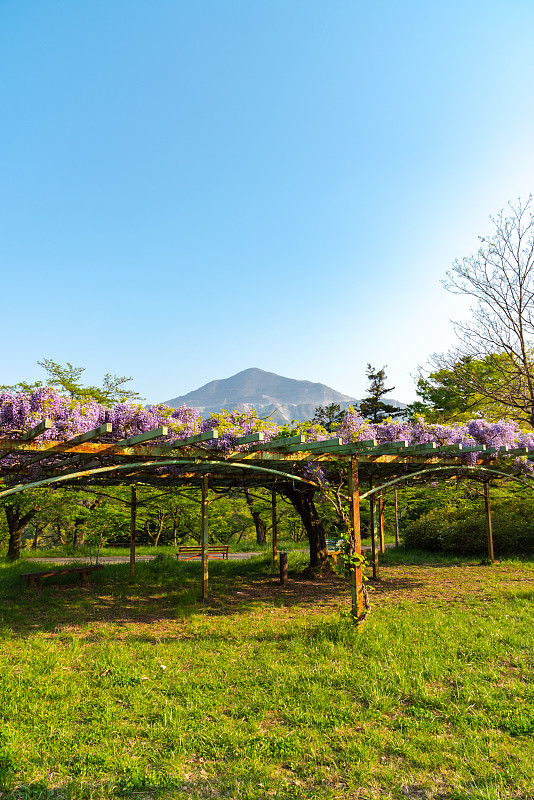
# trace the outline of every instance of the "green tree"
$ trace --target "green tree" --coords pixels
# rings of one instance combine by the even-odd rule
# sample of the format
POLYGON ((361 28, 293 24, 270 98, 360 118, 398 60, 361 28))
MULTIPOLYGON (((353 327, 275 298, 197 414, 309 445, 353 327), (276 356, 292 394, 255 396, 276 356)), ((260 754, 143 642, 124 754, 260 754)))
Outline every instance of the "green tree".
POLYGON ((496 368, 495 364, 507 359, 506 355, 502 354, 478 360, 467 357, 462 358, 452 369, 441 369, 431 373, 426 377, 418 376, 416 394, 420 399, 407 406, 406 415, 412 419, 421 416, 429 422, 446 424, 467 421, 477 414, 481 414, 490 421, 497 421, 510 415, 510 407, 495 401, 475 389, 476 384, 497 385, 502 374, 496 368), (470 381, 465 380, 469 373, 470 381))
POLYGON ((8 544, 7 558, 11 560, 17 560, 20 556, 22 544, 22 536, 26 528, 39 515, 46 516, 50 509, 57 508, 57 496, 54 490, 46 488, 39 488, 26 491, 9 497, 3 500, 1 504, 3 515, 0 524, 0 535, 2 539, 7 538, 8 544))
POLYGON ((40 510, 33 497, 23 496, 21 499, 17 497, 8 502, 4 502, 3 507, 8 534, 8 551, 7 555, 8 559, 14 561, 20 557, 22 533, 26 527, 40 510))
POLYGON ((46 382, 39 381, 28 383, 23 381, 10 386, 0 386, 0 389, 27 392, 31 392, 40 387, 49 386, 56 389, 60 392, 78 400, 86 400, 93 399, 102 404, 111 407, 128 400, 140 401, 144 399, 136 392, 125 387, 133 378, 124 376, 119 377, 110 373, 104 375, 102 386, 84 386, 80 379, 86 368, 74 366, 68 362, 65 366, 54 362, 51 358, 36 362, 44 368, 47 374, 46 382))
POLYGON ((323 426, 327 432, 335 432, 341 423, 346 412, 342 410, 339 404, 332 403, 324 407, 319 405, 315 410, 315 414, 311 422, 323 426))
POLYGON ((385 403, 382 399, 388 392, 392 391, 395 387, 385 387, 386 378, 385 367, 377 371, 368 363, 366 373, 367 377, 370 382, 367 396, 360 402, 359 409, 361 415, 374 423, 379 423, 390 417, 398 415, 403 412, 392 405, 385 403))

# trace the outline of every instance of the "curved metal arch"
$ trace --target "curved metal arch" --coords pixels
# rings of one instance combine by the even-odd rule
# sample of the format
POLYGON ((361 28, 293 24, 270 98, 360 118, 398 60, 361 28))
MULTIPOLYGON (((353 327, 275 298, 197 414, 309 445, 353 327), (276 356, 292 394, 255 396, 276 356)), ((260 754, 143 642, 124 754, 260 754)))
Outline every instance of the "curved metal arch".
MULTIPOLYGON (((157 468, 166 466, 189 465, 198 465, 198 460, 171 460, 146 462, 137 462, 103 467, 71 473, 26 484, 20 484, 0 492, 0 499, 11 495, 18 494, 30 489, 81 478, 116 471, 123 471, 139 467, 150 467, 157 468)), ((238 463, 232 462, 231 466, 235 468, 252 470, 270 474, 287 479, 304 483, 314 486, 318 486, 315 482, 287 473, 272 469, 249 464, 238 463)), ((228 466, 228 462, 222 461, 202 461, 202 465, 212 466, 228 466)))
MULTIPOLYGON (((360 494, 360 501, 384 489, 410 479, 417 476, 442 471, 451 471, 459 468, 449 466, 444 466, 440 467, 428 468, 396 478, 372 489, 363 494, 360 494)), ((517 477, 502 471, 490 468, 472 465, 466 465, 461 467, 462 470, 467 470, 490 473, 518 482, 530 489, 534 489, 534 487, 525 482, 517 477)))

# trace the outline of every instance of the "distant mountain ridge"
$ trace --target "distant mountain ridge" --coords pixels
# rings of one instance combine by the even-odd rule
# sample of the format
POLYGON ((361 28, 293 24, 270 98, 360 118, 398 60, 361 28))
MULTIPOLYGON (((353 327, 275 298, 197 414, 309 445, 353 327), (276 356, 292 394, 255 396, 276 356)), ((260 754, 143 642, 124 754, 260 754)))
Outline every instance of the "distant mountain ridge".
MULTIPOLYGON (((293 419, 304 421, 312 418, 317 407, 337 403, 343 409, 359 403, 358 399, 343 394, 323 384, 289 378, 255 368, 249 368, 225 379, 215 380, 185 395, 164 402, 168 405, 175 408, 185 405, 197 409, 203 417, 224 409, 244 411, 255 408, 259 416, 268 417, 278 424, 283 424, 293 419)), ((393 405, 403 408, 403 404, 393 400, 388 400, 393 405)))

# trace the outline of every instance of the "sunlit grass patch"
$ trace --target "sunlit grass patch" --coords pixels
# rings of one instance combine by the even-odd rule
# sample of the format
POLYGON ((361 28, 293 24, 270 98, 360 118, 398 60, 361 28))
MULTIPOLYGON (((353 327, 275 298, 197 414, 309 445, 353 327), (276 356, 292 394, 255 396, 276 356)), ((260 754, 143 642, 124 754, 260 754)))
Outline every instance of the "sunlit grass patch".
POLYGON ((266 555, 250 562, 210 563, 212 598, 199 603, 200 565, 168 559, 136 565, 135 579, 130 578, 128 564, 108 566, 87 586, 62 580, 30 590, 18 577, 27 566, 2 564, 0 572, 0 785, 4 798, 111 798, 119 797, 220 798, 424 798, 431 800, 454 798, 530 798, 534 784, 534 655, 530 565, 510 562, 491 569, 473 562, 402 563, 398 558, 381 567, 381 578, 372 596, 373 610, 364 626, 357 629, 344 612, 350 607, 348 588, 341 580, 306 582, 299 580, 300 556, 295 555, 288 587, 281 587, 266 555))

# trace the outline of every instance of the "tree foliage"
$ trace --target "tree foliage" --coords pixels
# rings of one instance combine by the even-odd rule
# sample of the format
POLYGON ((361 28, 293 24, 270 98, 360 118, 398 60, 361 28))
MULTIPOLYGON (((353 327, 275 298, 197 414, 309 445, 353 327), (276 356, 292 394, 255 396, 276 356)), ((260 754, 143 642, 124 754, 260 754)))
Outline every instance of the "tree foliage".
POLYGON ((143 399, 138 393, 125 387, 133 378, 124 376, 119 377, 110 373, 104 375, 102 386, 84 386, 80 379, 86 368, 74 366, 68 362, 64 366, 55 362, 51 359, 46 358, 36 363, 44 368, 47 374, 46 382, 38 381, 31 384, 23 381, 11 386, 0 386, 0 390, 22 392, 27 393, 46 386, 54 388, 73 399, 80 401, 93 400, 108 407, 112 407, 122 402, 131 401, 139 401, 143 399))
POLYGON ((492 384, 499 378, 494 365, 496 361, 507 359, 505 353, 479 360, 464 356, 452 369, 439 369, 425 376, 419 375, 416 392, 419 399, 406 407, 405 415, 413 419, 419 416, 430 422, 443 424, 465 422, 477 415, 483 416, 488 420, 495 422, 508 416, 510 411, 507 406, 492 399, 473 388, 475 384, 492 384), (471 375, 471 381, 469 385, 458 376, 458 372, 471 375))
POLYGON ((340 404, 332 403, 326 406, 319 406, 315 409, 315 413, 311 423, 322 426, 327 432, 332 433, 338 429, 342 422, 346 412, 342 410, 340 404))
POLYGON ((365 418, 375 423, 379 423, 389 417, 393 417, 401 413, 398 408, 390 404, 385 403, 382 398, 396 387, 386 387, 385 384, 386 379, 385 366, 378 370, 368 364, 366 372, 367 377, 370 383, 367 396, 360 402, 359 409, 360 414, 365 418))

